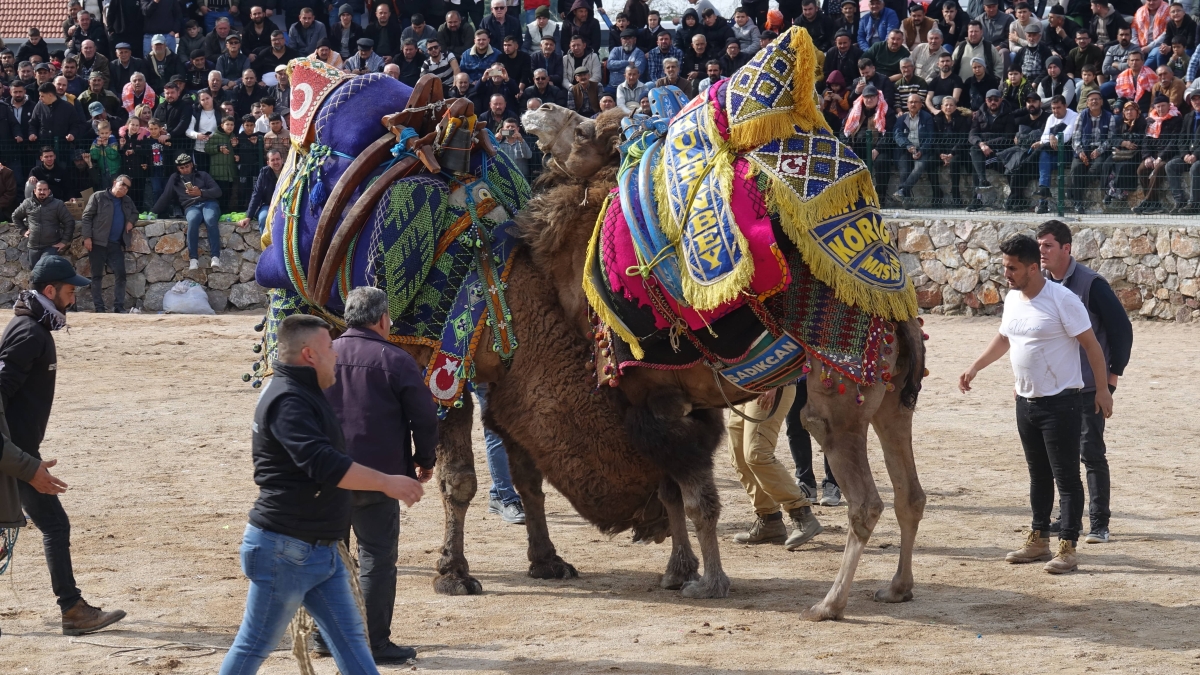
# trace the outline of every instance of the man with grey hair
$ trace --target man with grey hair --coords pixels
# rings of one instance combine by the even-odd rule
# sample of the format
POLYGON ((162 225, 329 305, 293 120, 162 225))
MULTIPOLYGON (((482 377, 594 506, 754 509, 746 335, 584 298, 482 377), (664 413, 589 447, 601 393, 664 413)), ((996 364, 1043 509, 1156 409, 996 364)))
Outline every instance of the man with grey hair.
POLYGON ((386 474, 358 463, 346 454, 346 444, 340 422, 322 391, 337 382, 337 358, 325 320, 310 315, 298 314, 286 317, 276 331, 278 355, 272 364, 274 373, 259 398, 253 420, 252 452, 254 479, 261 492, 251 509, 240 552, 243 571, 251 580, 243 621, 219 672, 224 675, 256 672, 279 642, 297 609, 304 605, 326 637, 339 670, 344 673, 378 675, 337 544, 348 537, 354 491, 364 491, 413 504, 423 496, 422 484, 407 476, 386 474))
POLYGON ((89 251, 89 260, 91 268, 93 311, 100 314, 106 312, 103 294, 103 278, 106 265, 116 278, 113 288, 113 312, 120 313, 124 312, 126 281, 125 251, 131 246, 131 233, 138 218, 138 211, 128 193, 132 186, 131 177, 122 174, 116 177, 108 190, 95 192, 90 196, 82 214, 82 235, 84 247, 89 251))
MULTIPOLYGON (((348 329, 332 344, 337 356, 337 382, 324 392, 345 434, 346 452, 354 461, 388 475, 403 476, 425 482, 432 478, 438 434, 434 403, 417 363, 408 353, 388 341, 391 329, 387 292, 374 287, 360 287, 348 293, 344 314, 348 329)), ((417 655, 414 649, 393 644, 390 639, 396 588, 399 527, 399 505, 397 499, 376 491, 354 491, 350 520, 358 540, 359 574, 365 605, 369 643, 376 663, 403 662, 417 655)), ((323 651, 323 644, 317 641, 317 652, 323 651)))

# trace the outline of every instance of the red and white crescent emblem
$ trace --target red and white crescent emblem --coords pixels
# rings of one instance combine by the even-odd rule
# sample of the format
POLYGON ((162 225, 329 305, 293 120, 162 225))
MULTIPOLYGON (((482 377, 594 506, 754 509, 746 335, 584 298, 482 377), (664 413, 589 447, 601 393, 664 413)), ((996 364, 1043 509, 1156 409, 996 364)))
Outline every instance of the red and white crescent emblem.
POLYGON ((339 82, 348 76, 318 60, 304 58, 293 60, 289 65, 289 75, 291 86, 291 97, 289 130, 292 141, 301 147, 305 147, 315 115, 325 97, 339 82))

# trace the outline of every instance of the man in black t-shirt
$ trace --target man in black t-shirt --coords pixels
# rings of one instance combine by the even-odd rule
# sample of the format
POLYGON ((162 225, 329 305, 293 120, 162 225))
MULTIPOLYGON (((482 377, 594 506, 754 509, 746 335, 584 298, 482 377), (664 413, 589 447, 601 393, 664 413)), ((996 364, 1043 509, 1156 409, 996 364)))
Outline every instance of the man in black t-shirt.
POLYGON ((941 99, 946 96, 952 96, 959 106, 963 106, 963 97, 964 85, 962 81, 953 71, 953 57, 948 53, 942 53, 939 58, 938 65, 938 74, 928 82, 928 90, 925 104, 927 109, 935 116, 941 112, 941 99))

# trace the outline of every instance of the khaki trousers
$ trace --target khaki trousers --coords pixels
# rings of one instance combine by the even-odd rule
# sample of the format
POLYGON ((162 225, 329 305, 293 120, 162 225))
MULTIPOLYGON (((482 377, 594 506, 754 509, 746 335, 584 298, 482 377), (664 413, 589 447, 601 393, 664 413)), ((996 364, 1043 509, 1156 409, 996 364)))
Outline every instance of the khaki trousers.
MULTIPOLYGON (((799 489, 789 471, 774 457, 780 429, 795 398, 795 386, 789 386, 776 391, 780 401, 773 416, 761 423, 752 423, 731 412, 728 425, 732 464, 739 479, 752 501, 757 515, 762 516, 812 505, 799 489)), ((760 408, 756 399, 735 407, 750 418, 761 419, 770 412, 770 408, 760 408)))

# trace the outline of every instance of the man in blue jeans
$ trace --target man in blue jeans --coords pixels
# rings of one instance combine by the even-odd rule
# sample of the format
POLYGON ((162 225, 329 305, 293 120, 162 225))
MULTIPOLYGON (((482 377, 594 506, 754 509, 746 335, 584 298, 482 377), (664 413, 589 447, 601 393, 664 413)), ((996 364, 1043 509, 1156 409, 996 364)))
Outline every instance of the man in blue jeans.
POLYGON ((423 496, 422 484, 406 475, 388 475, 357 463, 347 455, 341 426, 322 390, 336 383, 336 356, 326 322, 314 316, 299 314, 284 318, 277 331, 277 358, 273 363, 274 374, 260 396, 253 420, 252 453, 255 482, 261 490, 251 511, 240 551, 242 569, 251 582, 243 621, 220 670, 220 675, 253 674, 276 647, 295 613, 302 605, 312 616, 328 644, 339 671, 345 675, 378 674, 337 543, 349 534, 353 490, 378 492, 411 506, 423 496))
POLYGON ((206 226, 211 259, 211 268, 220 268, 220 231, 219 226, 220 212, 218 200, 222 195, 221 189, 207 172, 196 170, 191 156, 182 152, 176 159, 177 172, 168 178, 162 194, 152 209, 151 219, 156 219, 158 214, 164 213, 174 202, 178 203, 184 212, 188 224, 187 243, 190 261, 189 270, 199 269, 199 233, 202 220, 206 226))
POLYGON ((1078 114, 1067 107, 1065 98, 1061 95, 1055 95, 1050 102, 1051 116, 1047 119, 1041 139, 1031 147, 1035 150, 1040 150, 1039 165, 1039 201, 1035 211, 1039 213, 1047 213, 1049 209, 1051 172, 1057 167, 1060 171, 1060 182, 1066 180, 1066 173, 1068 166, 1058 166, 1060 142, 1065 147, 1064 160, 1073 158, 1070 148, 1078 114))
MULTIPOLYGON (((489 513, 498 514, 504 522, 512 524, 525 524, 525 516, 520 498, 513 485, 506 451, 502 439, 492 431, 484 427, 484 434, 488 467, 492 478, 492 483, 489 493, 489 513)), ((480 405, 482 416, 487 407, 487 384, 475 384, 476 395, 480 405)))

